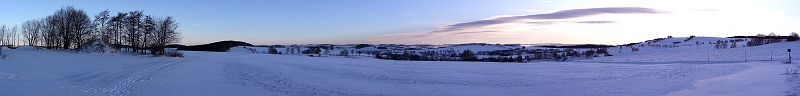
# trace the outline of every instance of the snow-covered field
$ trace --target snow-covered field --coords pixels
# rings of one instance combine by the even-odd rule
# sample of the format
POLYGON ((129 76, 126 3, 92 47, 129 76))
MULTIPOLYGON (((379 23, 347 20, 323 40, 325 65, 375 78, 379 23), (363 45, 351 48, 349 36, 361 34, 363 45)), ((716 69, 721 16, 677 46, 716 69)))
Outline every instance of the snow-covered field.
MULTIPOLYGON (((617 48, 609 48, 608 52, 615 55, 615 56, 600 58, 595 58, 591 60, 587 60, 585 61, 606 62, 665 62, 688 61, 715 61, 734 62, 757 61, 788 61, 788 56, 787 49, 792 49, 796 51, 800 51, 800 42, 786 42, 748 47, 741 47, 747 43, 745 42, 737 42, 738 47, 736 48, 718 49, 714 48, 714 44, 693 45, 698 41, 707 42, 721 40, 732 40, 729 38, 698 37, 684 43, 691 43, 692 46, 682 46, 670 48, 658 47, 639 47, 641 51, 632 52, 629 47, 617 48)), ((671 38, 673 39, 668 39, 652 44, 668 45, 662 42, 670 42, 669 45, 671 45, 671 41, 682 41, 686 38, 671 38)), ((791 56, 800 56, 800 52, 792 52, 791 56)), ((677 45, 684 45, 682 43, 677 45)))
MULTIPOLYGON (((708 57, 704 55, 684 55, 676 50, 695 53, 712 49, 688 49, 689 47, 645 50, 589 60, 572 62, 544 62, 522 63, 413 61, 397 61, 366 58, 356 59, 351 58, 311 57, 296 55, 251 54, 241 50, 232 52, 202 52, 182 51, 186 58, 152 57, 110 54, 83 54, 72 51, 49 50, 11 49, 2 50, 9 53, 10 59, 0 60, 0 96, 105 95, 184 96, 219 96, 326 95, 425 95, 484 96, 488 95, 539 96, 650 96, 655 95, 694 96, 720 95, 729 96, 773 96, 797 93, 791 88, 799 84, 786 79, 795 75, 784 74, 786 68, 798 69, 792 64, 782 64, 779 60, 756 61, 714 60, 710 61, 696 60, 658 60, 654 57, 637 58, 657 54, 663 59, 708 57), (622 60, 655 61, 647 62, 617 62, 622 60), (618 60, 614 62, 604 62, 618 60)), ((799 45, 796 41, 738 49, 713 49, 714 50, 734 50, 783 49, 799 45)), ((753 52, 753 58, 764 58, 763 53, 753 52)))

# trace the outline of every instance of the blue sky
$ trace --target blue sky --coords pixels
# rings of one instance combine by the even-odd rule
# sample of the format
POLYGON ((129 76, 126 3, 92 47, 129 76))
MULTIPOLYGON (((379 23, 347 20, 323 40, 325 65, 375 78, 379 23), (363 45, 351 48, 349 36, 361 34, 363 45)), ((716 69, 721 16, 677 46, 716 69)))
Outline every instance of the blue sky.
POLYGON ((178 20, 183 37, 181 44, 195 45, 223 40, 239 40, 257 44, 301 44, 320 43, 339 44, 362 43, 442 44, 480 42, 491 43, 581 43, 620 44, 636 42, 670 35, 682 37, 692 35, 721 37, 737 35, 745 35, 766 34, 772 31, 783 36, 792 32, 799 32, 800 10, 791 4, 800 4, 798 0, 212 0, 89 0, 67 1, 31 0, 16 0, 0 2, 0 24, 12 26, 28 20, 44 17, 64 6, 73 6, 84 10, 89 14, 94 15, 107 8, 111 13, 144 10, 145 14, 157 16, 173 16, 178 20))

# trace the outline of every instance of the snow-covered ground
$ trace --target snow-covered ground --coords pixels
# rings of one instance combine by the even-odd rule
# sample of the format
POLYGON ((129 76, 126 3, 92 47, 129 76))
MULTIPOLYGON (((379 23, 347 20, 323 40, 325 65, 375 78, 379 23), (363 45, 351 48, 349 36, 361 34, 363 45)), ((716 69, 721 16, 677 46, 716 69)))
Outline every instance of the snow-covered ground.
MULTIPOLYGON (((798 93, 791 89, 800 83, 787 79, 797 74, 785 74, 786 68, 799 69, 793 64, 782 64, 781 60, 787 59, 764 60, 766 52, 757 50, 778 50, 800 45, 797 41, 752 47, 725 49, 709 49, 687 47, 656 49, 650 49, 634 52, 626 52, 609 57, 602 57, 572 62, 543 62, 521 63, 416 61, 398 61, 367 58, 356 59, 352 58, 316 57, 293 55, 252 54, 243 48, 232 48, 230 52, 205 52, 183 51, 185 58, 154 57, 111 54, 83 54, 72 51, 51 50, 7 49, 2 51, 9 53, 10 59, 0 60, 0 96, 102 95, 215 96, 312 95, 445 95, 468 96, 503 95, 544 96, 650 96, 654 95, 695 96, 721 95, 726 96, 771 96, 798 93), (740 50, 748 50, 756 61, 739 61, 735 59, 706 60, 702 58, 711 56, 689 54, 714 50, 724 52, 740 50), (700 58, 699 60, 680 58, 700 58), (623 60, 640 62, 621 62, 623 60)), ((736 54, 732 52, 728 56, 736 54)))
MULTIPOLYGON (((715 42, 718 40, 733 40, 729 38, 698 37, 689 41, 691 46, 681 45, 683 44, 676 44, 682 46, 669 48, 665 47, 639 47, 639 45, 634 45, 634 47, 640 48, 640 51, 631 51, 630 47, 624 47, 620 49, 619 47, 609 48, 608 52, 614 55, 610 57, 596 58, 587 61, 606 62, 664 62, 687 61, 733 61, 737 62, 754 61, 788 61, 788 56, 787 49, 792 49, 796 51, 800 51, 800 42, 783 42, 779 43, 748 47, 741 47, 747 43, 745 42, 738 42, 736 48, 716 49, 714 44, 708 44, 708 42, 715 42), (706 44, 699 45, 695 45, 696 41, 702 42, 706 42, 706 44)), ((686 38, 671 38, 673 39, 668 39, 652 44, 656 45, 664 44, 664 45, 672 45, 671 42, 669 44, 665 44, 663 42, 672 41, 682 41, 686 38)), ((791 56, 800 56, 800 52, 792 52, 791 56)))
MULTIPOLYGON (((795 84, 789 83, 783 79, 795 74, 784 74, 786 70, 779 70, 789 67, 796 68, 796 65, 775 64, 770 62, 756 62, 747 64, 754 67, 739 72, 734 74, 696 81, 691 88, 678 91, 672 92, 667 96, 685 96, 700 95, 707 96, 711 95, 720 96, 776 96, 787 95, 794 92, 790 92, 789 88, 795 84)), ((790 90, 794 91, 798 90, 790 90)))

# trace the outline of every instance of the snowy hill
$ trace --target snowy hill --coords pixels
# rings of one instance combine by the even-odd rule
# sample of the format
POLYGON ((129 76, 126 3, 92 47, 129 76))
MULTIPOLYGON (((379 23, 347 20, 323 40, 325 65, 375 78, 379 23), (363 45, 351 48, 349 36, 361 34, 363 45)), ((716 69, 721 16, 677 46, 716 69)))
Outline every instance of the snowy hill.
POLYGON ((687 37, 678 37, 676 38, 670 38, 658 41, 659 42, 646 42, 648 43, 652 43, 652 45, 678 45, 682 46, 687 45, 694 45, 698 42, 706 42, 704 43, 712 42, 716 42, 717 40, 724 41, 732 40, 735 38, 728 38, 710 37, 695 37, 686 41, 689 38, 687 37), (676 42, 681 42, 677 44, 673 44, 676 42))

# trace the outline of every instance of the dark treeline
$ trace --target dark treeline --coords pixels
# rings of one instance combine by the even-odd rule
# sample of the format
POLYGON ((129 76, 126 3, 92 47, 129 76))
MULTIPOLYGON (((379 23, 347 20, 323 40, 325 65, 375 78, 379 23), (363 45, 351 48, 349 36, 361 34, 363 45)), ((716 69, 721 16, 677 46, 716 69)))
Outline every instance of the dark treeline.
POLYGON ((231 47, 240 46, 253 46, 252 44, 240 41, 218 41, 220 42, 216 42, 207 44, 190 46, 180 46, 176 47, 177 49, 177 50, 196 51, 200 51, 219 52, 224 52, 228 51, 231 47))
POLYGON ((158 17, 144 14, 142 11, 119 12, 113 16, 108 10, 100 12, 99 14, 93 16, 94 20, 83 10, 71 6, 67 6, 60 9, 51 15, 39 19, 29 20, 21 24, 21 30, 24 43, 30 46, 39 46, 50 49, 74 49, 81 48, 83 44, 88 43, 94 40, 102 40, 118 46, 117 48, 123 47, 133 52, 139 52, 143 53, 150 52, 155 55, 164 55, 163 49, 167 44, 176 43, 180 40, 180 34, 176 31, 178 27, 177 23, 172 16, 158 17))
POLYGON ((616 46, 608 45, 604 45, 588 44, 585 44, 581 45, 577 45, 561 46, 553 46, 551 45, 541 46, 539 47, 552 48, 603 48, 614 47, 616 46))
POLYGON ((375 56, 378 59, 397 60, 420 61, 465 61, 488 62, 521 62, 544 61, 564 61, 568 58, 589 58, 603 56, 613 56, 607 52, 607 48, 588 48, 584 51, 578 51, 570 48, 564 49, 525 49, 517 48, 517 49, 486 51, 479 51, 475 52, 470 50, 457 51, 453 50, 438 50, 410 51, 369 51, 365 53, 375 56))
POLYGON ((790 41, 796 41, 800 39, 800 37, 797 33, 793 32, 788 35, 790 36, 779 36, 774 33, 771 33, 767 35, 763 34, 758 34, 754 36, 739 36, 727 37, 730 38, 751 38, 751 40, 747 42, 747 45, 745 46, 758 46, 762 45, 767 44, 782 42, 783 40, 790 41))
POLYGON ((732 37, 726 37, 729 38, 752 38, 767 39, 786 39, 788 41, 795 41, 799 38, 792 36, 766 36, 762 37, 754 36, 734 36, 732 37))

